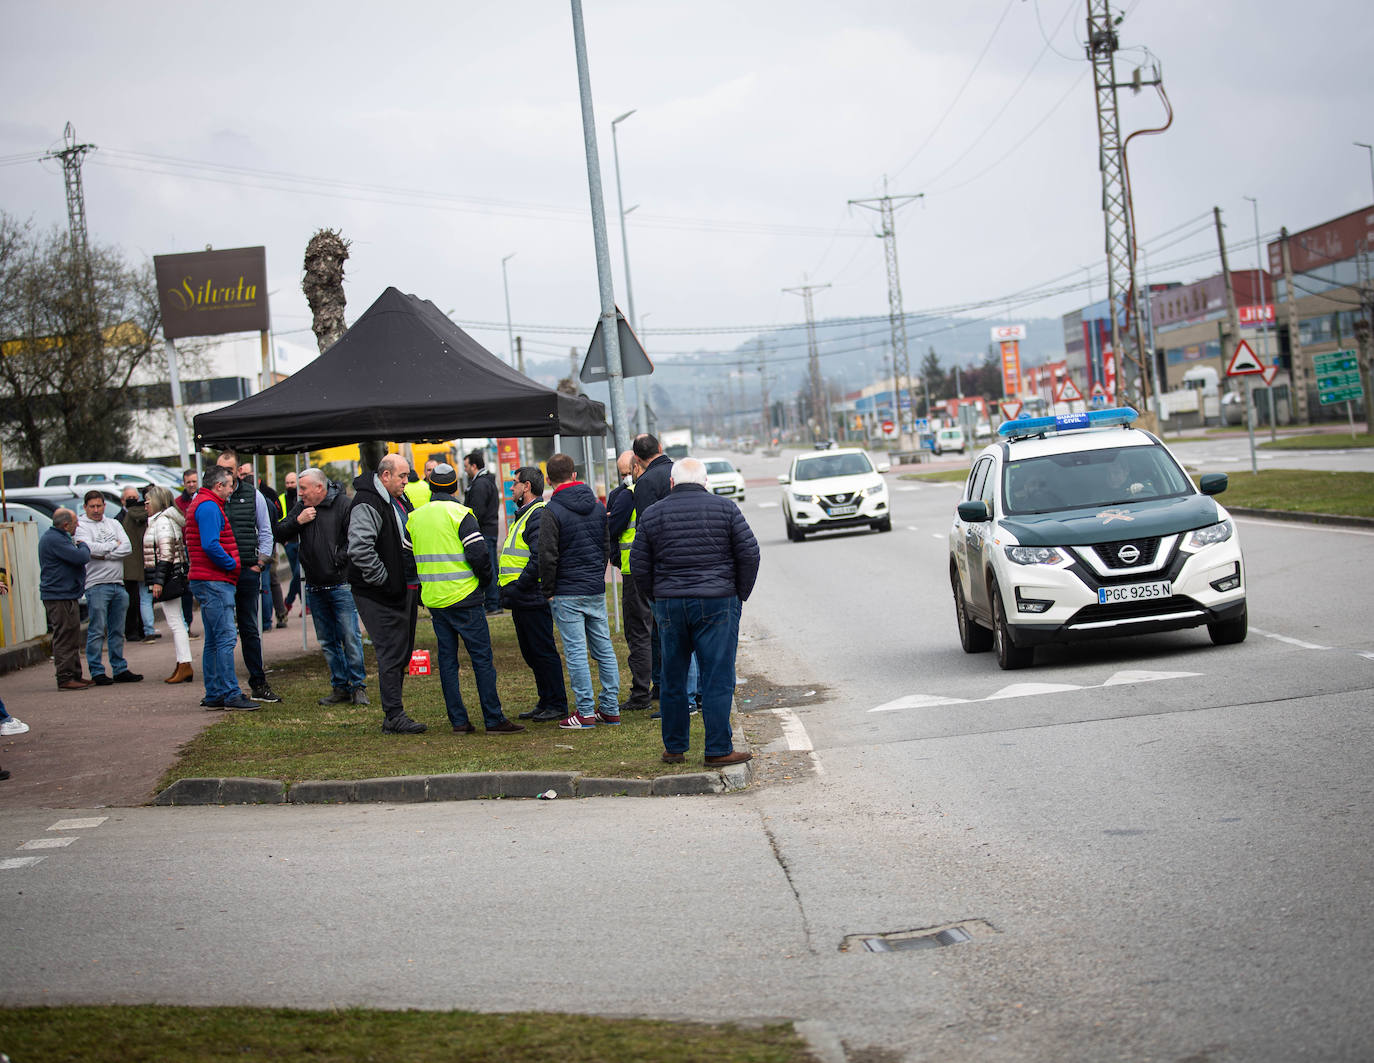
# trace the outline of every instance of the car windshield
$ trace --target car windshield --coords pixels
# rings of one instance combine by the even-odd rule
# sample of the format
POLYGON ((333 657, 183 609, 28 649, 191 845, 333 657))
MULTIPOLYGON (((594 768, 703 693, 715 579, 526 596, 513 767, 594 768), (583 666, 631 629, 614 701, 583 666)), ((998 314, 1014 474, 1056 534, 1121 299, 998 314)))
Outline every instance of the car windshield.
POLYGON ((735 471, 732 465, 727 461, 719 460, 721 461, 707 461, 705 464, 707 474, 729 474, 735 471))
POLYGON ((830 455, 799 460, 796 467, 795 481, 808 481, 840 476, 857 475, 873 472, 873 467, 865 453, 839 453, 830 455))
POLYGON ((1194 491, 1191 483, 1163 446, 1151 445, 1045 455, 1007 463, 1003 469, 1002 496, 1005 513, 1026 514, 1095 507, 1187 495, 1194 491))

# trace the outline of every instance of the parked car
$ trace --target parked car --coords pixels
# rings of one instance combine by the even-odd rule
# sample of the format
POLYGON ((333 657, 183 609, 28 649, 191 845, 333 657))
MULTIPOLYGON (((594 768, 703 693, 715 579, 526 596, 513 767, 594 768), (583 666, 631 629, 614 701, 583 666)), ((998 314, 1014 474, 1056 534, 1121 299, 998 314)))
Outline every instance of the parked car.
POLYGON ((709 489, 716 494, 732 498, 739 503, 745 501, 746 494, 744 478, 730 461, 722 459, 711 459, 705 461, 709 489))
POLYGON ((789 473, 777 477, 783 486, 782 505, 788 539, 800 542, 812 531, 869 526, 882 533, 892 529, 887 486, 881 475, 891 469, 888 463, 874 464, 866 452, 858 447, 800 454, 794 458, 789 473))
POLYGON ((962 428, 956 427, 939 428, 935 436, 933 450, 937 456, 947 451, 956 452, 960 454, 964 453, 967 445, 962 428))
POLYGON ((142 464, 118 462, 85 462, 57 464, 41 467, 38 472, 37 486, 71 488, 89 483, 110 482, 119 484, 132 483, 137 486, 158 483, 178 491, 182 488, 181 470, 153 463, 142 464))
POLYGON ((1003 670, 1030 666, 1036 645, 1206 626, 1213 644, 1239 643, 1246 638, 1248 625, 1244 564, 1236 525, 1213 497, 1228 487, 1225 473, 1204 474, 1196 487, 1169 449, 1151 433, 1131 427, 1137 412, 1126 407, 1063 417, 1021 418, 999 426, 1000 441, 984 449, 973 464, 949 534, 949 573, 961 646, 968 654, 994 649, 1003 670))

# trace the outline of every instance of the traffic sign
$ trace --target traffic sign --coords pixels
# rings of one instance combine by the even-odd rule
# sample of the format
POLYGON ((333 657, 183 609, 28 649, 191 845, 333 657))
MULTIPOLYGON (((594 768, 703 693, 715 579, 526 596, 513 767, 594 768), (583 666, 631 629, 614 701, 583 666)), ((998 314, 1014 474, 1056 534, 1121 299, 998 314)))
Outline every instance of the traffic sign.
POLYGON ((889 420, 883 421, 881 426, 883 435, 886 437, 890 438, 896 435, 896 428, 894 423, 889 420))
MULTIPOLYGON (((622 378, 652 374, 654 368, 643 348, 635 336, 623 314, 616 308, 617 328, 622 367, 622 378)), ((590 344, 579 373, 580 380, 585 383, 606 381, 609 377, 603 336, 602 321, 598 319, 590 344)))
POLYGON ((1271 387, 1276 379, 1281 367, 1276 365, 1272 365, 1263 368, 1261 374, 1265 387, 1271 387))
POLYGON ((925 433, 929 432, 930 428, 929 420, 926 418, 918 418, 913 423, 913 430, 919 433, 925 433))
POLYGON ((1242 339, 1239 342, 1227 368, 1227 376, 1233 376, 1259 374, 1263 372, 1263 367, 1248 342, 1242 339))
POLYGON ((1363 396, 1357 353, 1354 349, 1313 356, 1313 366, 1320 403, 1324 405, 1358 400, 1363 396))
POLYGON ((1004 418, 1009 420, 1016 419, 1020 414, 1024 404, 1022 400, 1008 399, 1003 399, 1000 404, 1002 413, 1004 418))
POLYGON ((1061 381, 1055 398, 1055 402, 1083 402, 1082 392, 1072 378, 1066 375, 1061 381))

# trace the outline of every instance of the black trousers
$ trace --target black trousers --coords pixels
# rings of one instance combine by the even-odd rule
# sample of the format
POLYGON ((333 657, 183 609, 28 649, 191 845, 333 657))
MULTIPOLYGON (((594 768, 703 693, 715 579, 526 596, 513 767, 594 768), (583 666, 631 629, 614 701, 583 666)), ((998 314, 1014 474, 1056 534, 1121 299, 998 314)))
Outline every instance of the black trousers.
POLYGON ((564 714, 569 712, 561 658, 555 640, 551 611, 547 606, 541 609, 511 608, 511 614, 522 657, 533 673, 538 695, 537 710, 557 710, 564 714))
POLYGON ((243 660, 250 678, 250 689, 265 686, 266 680, 261 645, 260 611, 261 607, 261 574, 246 567, 241 567, 235 590, 235 607, 236 623, 243 660))
POLYGON ((83 655, 84 641, 82 637, 78 599, 68 600, 45 600, 44 605, 48 621, 52 629, 52 649, 57 683, 83 679, 83 655))
POLYGON ((623 574, 622 605, 625 637, 628 649, 628 662, 631 675, 631 691, 626 707, 636 709, 644 709, 650 706, 650 689, 654 672, 653 666, 657 642, 654 636, 654 620, 651 606, 646 596, 640 591, 632 574, 623 574))
POLYGON ((360 594, 355 595, 355 605, 373 646, 376 660, 379 694, 385 716, 392 717, 403 712, 403 685, 413 647, 417 601, 414 592, 409 591, 405 600, 395 604, 381 602, 360 594))

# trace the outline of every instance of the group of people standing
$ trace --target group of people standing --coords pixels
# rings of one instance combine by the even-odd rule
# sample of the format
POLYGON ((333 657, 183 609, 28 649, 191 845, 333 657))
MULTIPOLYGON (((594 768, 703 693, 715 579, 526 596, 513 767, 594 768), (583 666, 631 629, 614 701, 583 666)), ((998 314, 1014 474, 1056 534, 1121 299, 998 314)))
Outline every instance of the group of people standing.
POLYGON ((666 764, 684 761, 690 732, 689 672, 704 724, 706 764, 740 763, 750 754, 733 750, 729 723, 740 615, 758 574, 759 546, 737 505, 708 491, 704 464, 688 457, 673 465, 652 435, 644 434, 617 461, 622 480, 603 506, 566 454, 553 454, 542 471, 533 465, 515 470, 512 492, 516 508, 498 549, 501 491, 478 450, 465 457, 469 488, 460 502, 456 469, 431 459, 420 481, 403 456, 391 453, 352 482, 352 497, 316 467, 289 476, 282 495, 255 487, 251 464, 239 465, 235 452, 223 451, 201 479, 189 471, 180 497, 157 485, 125 497, 125 524, 103 519, 104 496, 89 491, 80 516, 60 509, 40 544, 43 596, 54 635, 54 658, 59 689, 141 680, 122 657, 127 622, 152 637, 151 604, 161 601, 177 655, 168 683, 191 682, 190 599, 199 602, 204 634, 201 673, 206 709, 249 710, 280 699, 266 682, 260 632, 283 624, 300 587, 329 669, 331 688, 319 704, 369 704, 359 620, 373 643, 384 734, 418 734, 427 728, 404 710, 403 685, 414 650, 419 604, 425 605, 435 633, 439 675, 449 723, 456 734, 476 732, 459 688, 459 647, 465 649, 474 672, 484 731, 512 735, 527 729, 505 716, 498 692, 487 618, 509 610, 523 659, 533 676, 538 701, 519 718, 577 731, 620 724, 622 711, 650 710, 659 699, 666 764), (620 567, 631 683, 627 702, 620 704, 621 680, 607 616, 605 572, 609 562, 620 567), (294 575, 286 598, 270 573, 276 543, 285 544, 294 575), (91 680, 81 674, 77 601, 84 591, 91 611, 86 651, 91 680), (125 583, 135 551, 126 527, 139 527, 141 576, 133 599, 125 583), (249 675, 249 692, 240 689, 235 670, 236 645, 249 675), (108 647, 111 675, 104 672, 103 648, 108 647))

